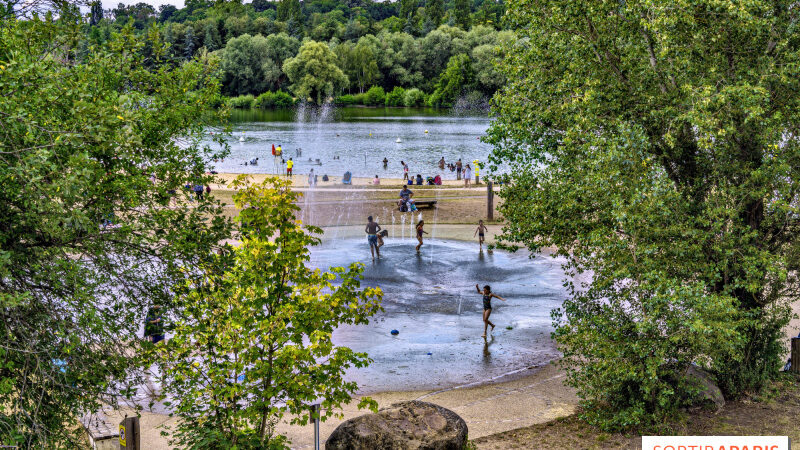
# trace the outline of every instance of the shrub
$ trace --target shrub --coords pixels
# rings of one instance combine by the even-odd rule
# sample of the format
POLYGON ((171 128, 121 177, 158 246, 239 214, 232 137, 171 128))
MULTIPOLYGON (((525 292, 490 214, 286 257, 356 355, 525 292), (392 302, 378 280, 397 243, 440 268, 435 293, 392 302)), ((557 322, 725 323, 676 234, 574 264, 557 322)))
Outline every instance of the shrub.
POLYGON ((230 107, 235 108, 245 109, 252 108, 255 100, 254 95, 243 95, 236 97, 228 98, 227 102, 230 107))
POLYGON ((401 87, 395 87, 392 91, 386 95, 385 102, 385 106, 404 106, 405 96, 405 90, 401 87))
POLYGON ((366 94, 364 93, 360 93, 353 96, 354 98, 355 104, 361 105, 365 105, 366 103, 366 94))
POLYGON ((382 105, 385 103, 385 92, 383 88, 379 86, 373 86, 365 93, 364 102, 365 105, 373 106, 382 105))
POLYGON ((355 96, 348 94, 340 96, 339 96, 334 99, 334 104, 338 106, 343 106, 352 105, 356 104, 356 100, 355 96))
POLYGON ((253 107, 263 109, 270 108, 274 107, 275 94, 270 91, 263 93, 256 98, 253 104, 253 107))
POLYGON ((282 91, 272 92, 268 91, 258 96, 254 102, 253 107, 265 109, 268 108, 286 108, 294 105, 294 99, 288 94, 282 91))
POLYGON ((279 108, 287 108, 293 106, 295 103, 295 99, 289 94, 283 91, 279 91, 275 92, 273 97, 274 99, 274 107, 279 108))
POLYGON ((412 88, 405 91, 404 98, 404 105, 408 107, 418 106, 422 106, 426 103, 425 93, 419 89, 415 88, 412 88))

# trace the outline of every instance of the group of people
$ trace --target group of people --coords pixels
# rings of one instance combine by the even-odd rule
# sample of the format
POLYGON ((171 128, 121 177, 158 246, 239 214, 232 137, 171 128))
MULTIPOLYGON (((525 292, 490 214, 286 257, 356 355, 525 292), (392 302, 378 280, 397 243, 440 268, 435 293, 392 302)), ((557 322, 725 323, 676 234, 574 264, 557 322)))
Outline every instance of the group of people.
MULTIPOLYGON (((385 244, 384 240, 388 235, 388 231, 381 228, 381 226, 369 215, 365 230, 373 261, 377 255, 380 260, 380 248, 385 244)), ((505 302, 507 300, 492 292, 490 285, 485 285, 481 291, 477 283, 475 286, 478 293, 482 295, 483 307, 483 315, 484 331, 482 337, 486 337, 488 332, 493 331, 496 325, 489 320, 492 311, 492 299, 495 298, 505 302), (491 326, 491 330, 487 329, 491 326)), ((423 244, 423 235, 428 234, 424 229, 425 221, 420 219, 416 226, 416 236, 418 243, 415 248, 418 254, 423 244)), ((479 245, 482 247, 485 238, 485 234, 488 230, 481 219, 474 234, 479 235, 479 245)))
MULTIPOLYGON (((442 156, 438 163, 439 170, 449 169, 451 172, 455 172, 457 180, 464 180, 465 187, 471 186, 473 166, 472 168, 469 163, 465 165, 460 158, 454 163, 447 163, 442 156)), ((417 174, 415 179, 411 179, 409 173, 409 168, 408 164, 401 160, 401 164, 403 172, 403 181, 409 184, 416 182, 417 185, 423 185, 423 178, 421 174, 417 174)), ((426 182, 430 185, 441 185, 441 176, 437 175, 434 177, 427 177, 426 182)), ((479 175, 480 166, 477 160, 473 161, 476 180, 479 175)), ((383 163, 385 169, 389 161, 384 157, 383 163)))

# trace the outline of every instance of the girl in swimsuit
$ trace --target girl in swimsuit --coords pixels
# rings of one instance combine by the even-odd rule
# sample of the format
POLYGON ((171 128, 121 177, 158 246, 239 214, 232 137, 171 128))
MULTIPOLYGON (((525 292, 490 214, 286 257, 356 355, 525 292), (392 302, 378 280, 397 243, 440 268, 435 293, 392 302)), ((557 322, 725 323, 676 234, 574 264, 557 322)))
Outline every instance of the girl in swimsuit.
POLYGON ((420 248, 423 244, 423 236, 422 238, 423 233, 425 234, 429 234, 423 230, 424 224, 424 220, 420 220, 417 225, 416 228, 417 238, 419 243, 416 247, 416 250, 418 254, 420 250, 420 248))
POLYGON ((482 336, 485 338, 488 326, 491 326, 491 330, 495 329, 495 324, 488 320, 492 311, 491 300, 493 297, 501 300, 506 301, 505 299, 491 292, 491 289, 489 285, 485 285, 483 291, 481 291, 477 283, 475 286, 478 293, 483 295, 483 309, 484 332, 482 336))

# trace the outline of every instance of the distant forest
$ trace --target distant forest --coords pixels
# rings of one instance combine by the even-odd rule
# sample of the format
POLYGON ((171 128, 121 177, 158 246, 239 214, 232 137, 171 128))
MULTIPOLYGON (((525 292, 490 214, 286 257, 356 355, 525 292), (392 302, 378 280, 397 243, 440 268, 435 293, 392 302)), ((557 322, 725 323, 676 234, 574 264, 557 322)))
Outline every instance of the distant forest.
POLYGON ((87 53, 109 41, 114 33, 132 33, 147 41, 142 47, 147 65, 179 64, 194 58, 204 59, 218 66, 223 101, 234 107, 281 107, 305 100, 317 103, 449 107, 459 102, 483 106, 505 80, 496 68, 502 44, 514 44, 515 32, 503 28, 504 3, 492 0, 403 0, 396 2, 375 2, 368 0, 282 0, 278 1, 256 0, 246 4, 236 1, 210 1, 188 0, 184 9, 162 4, 157 10, 146 2, 103 10, 99 2, 92 3, 86 19, 85 39, 79 46, 87 53))

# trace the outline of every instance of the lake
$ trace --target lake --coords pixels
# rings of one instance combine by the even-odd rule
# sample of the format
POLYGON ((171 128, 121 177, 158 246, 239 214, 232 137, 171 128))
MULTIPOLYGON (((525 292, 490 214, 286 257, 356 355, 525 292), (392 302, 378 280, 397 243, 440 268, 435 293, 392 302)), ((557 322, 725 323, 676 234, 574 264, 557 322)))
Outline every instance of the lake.
MULTIPOLYGON (((409 165, 411 175, 433 176, 438 173, 445 179, 455 179, 455 173, 448 170, 440 171, 437 164, 441 157, 453 162, 460 158, 465 164, 476 159, 485 162, 493 147, 478 140, 485 134, 490 122, 487 115, 456 115, 452 111, 421 108, 383 108, 335 107, 313 108, 299 107, 295 110, 233 110, 231 116, 233 134, 229 138, 231 153, 227 159, 214 163, 216 171, 232 173, 276 173, 270 146, 280 144, 284 151, 284 158, 295 160, 294 174, 306 174, 312 167, 319 176, 324 174, 340 176, 349 169, 355 177, 402 178, 401 159, 409 165), (256 157, 260 159, 257 166, 243 164, 256 157), (384 156, 389 162, 385 171, 382 162, 384 156)), ((209 128, 208 133, 220 131, 209 128)))

